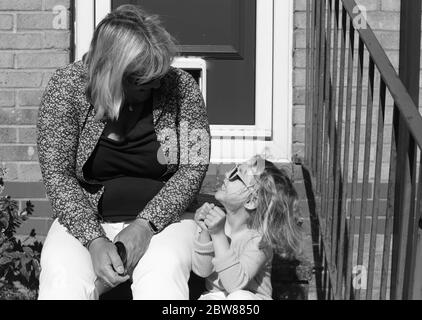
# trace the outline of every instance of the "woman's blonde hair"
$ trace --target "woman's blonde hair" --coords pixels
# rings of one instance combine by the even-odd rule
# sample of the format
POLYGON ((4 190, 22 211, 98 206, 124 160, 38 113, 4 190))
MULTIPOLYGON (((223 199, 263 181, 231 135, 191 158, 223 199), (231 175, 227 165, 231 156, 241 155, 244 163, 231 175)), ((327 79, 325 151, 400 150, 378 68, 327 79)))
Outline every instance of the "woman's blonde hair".
POLYGON ((94 33, 89 50, 84 61, 87 65, 89 78, 86 90, 87 97, 94 106, 96 111, 96 118, 101 119, 105 116, 111 119, 118 119, 121 106, 124 100, 123 79, 136 73, 137 81, 143 83, 163 76, 169 69, 173 59, 177 52, 174 38, 163 28, 159 19, 156 15, 149 15, 137 5, 122 5, 107 15, 98 25, 94 33))
POLYGON ((257 201, 257 206, 255 212, 251 213, 251 218, 249 222, 249 227, 259 231, 263 236, 263 244, 270 245, 277 253, 286 258, 293 259, 299 256, 302 250, 302 231, 299 210, 297 193, 290 179, 284 170, 280 169, 270 161, 265 160, 259 156, 255 156, 255 164, 264 164, 258 174, 255 176, 256 184, 254 188, 254 195, 257 201))

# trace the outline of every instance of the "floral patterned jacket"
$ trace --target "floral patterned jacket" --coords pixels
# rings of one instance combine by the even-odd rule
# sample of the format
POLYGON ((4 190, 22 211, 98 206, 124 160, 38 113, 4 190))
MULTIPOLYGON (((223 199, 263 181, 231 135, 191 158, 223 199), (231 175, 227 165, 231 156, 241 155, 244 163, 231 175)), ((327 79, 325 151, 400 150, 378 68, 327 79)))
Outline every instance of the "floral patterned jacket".
MULTIPOLYGON (((85 96, 85 88, 88 78, 86 65, 80 60, 57 70, 51 78, 43 95, 37 122, 37 142, 40 165, 47 195, 52 205, 54 216, 76 238, 84 245, 96 238, 104 235, 97 209, 98 202, 104 190, 102 185, 84 177, 82 169, 95 147, 102 133, 107 121, 94 119, 95 110, 85 96)), ((153 92, 153 121, 156 133, 167 164, 166 176, 170 176, 162 189, 145 207, 137 216, 147 219, 155 225, 159 232, 171 223, 179 221, 179 217, 188 207, 199 191, 208 168, 210 153, 210 131, 206 109, 199 87, 191 75, 184 71, 172 67, 162 80, 162 86, 153 92)))

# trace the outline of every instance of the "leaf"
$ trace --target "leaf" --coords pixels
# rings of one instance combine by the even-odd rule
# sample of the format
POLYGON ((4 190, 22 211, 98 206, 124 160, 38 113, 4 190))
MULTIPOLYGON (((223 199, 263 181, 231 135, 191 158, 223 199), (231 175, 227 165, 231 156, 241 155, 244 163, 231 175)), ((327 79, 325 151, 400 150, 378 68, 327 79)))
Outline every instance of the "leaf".
POLYGON ((25 212, 26 211, 28 215, 32 215, 34 211, 34 205, 30 202, 32 201, 27 201, 26 204, 25 212))
POLYGON ((30 275, 26 267, 26 265, 23 265, 20 270, 20 271, 22 275, 27 280, 25 281, 29 282, 30 275))
POLYGON ((23 257, 21 260, 22 265, 25 266, 30 262, 31 262, 32 259, 28 257, 23 257))
POLYGON ((12 259, 16 259, 16 255, 12 252, 4 252, 3 257, 7 257, 12 259))
POLYGON ((13 281, 13 285, 16 289, 21 290, 21 289, 25 289, 25 286, 19 281, 13 281))
POLYGON ((5 167, 1 167, 0 170, 0 177, 5 177, 8 171, 9 170, 5 167))
POLYGON ((34 253, 32 249, 26 246, 22 248, 24 253, 31 255, 31 257, 34 253))
POLYGON ((0 247, 0 254, 4 254, 2 253, 9 249, 10 243, 8 242, 3 243, 0 247))
POLYGON ((37 268, 39 269, 35 269, 35 278, 38 279, 39 279, 41 270, 41 268, 37 268))
POLYGON ((27 211, 26 212, 25 210, 21 212, 19 216, 19 218, 23 221, 24 221, 28 220, 28 216, 27 211))
POLYGON ((41 267, 39 261, 35 259, 33 259, 32 262, 33 267, 36 273, 40 271, 41 269, 41 267))
POLYGON ((20 252, 7 252, 9 253, 5 253, 4 256, 7 256, 13 259, 19 259, 19 260, 23 258, 25 255, 24 253, 20 252))
POLYGON ((8 257, 4 256, 0 258, 0 265, 10 264, 9 263, 11 262, 13 262, 11 261, 13 260, 8 257))

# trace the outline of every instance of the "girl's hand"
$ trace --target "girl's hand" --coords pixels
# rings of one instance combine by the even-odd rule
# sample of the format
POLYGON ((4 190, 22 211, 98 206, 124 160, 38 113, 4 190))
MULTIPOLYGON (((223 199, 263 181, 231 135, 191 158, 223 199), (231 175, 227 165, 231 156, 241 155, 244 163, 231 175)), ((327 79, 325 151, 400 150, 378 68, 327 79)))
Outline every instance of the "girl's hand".
POLYGON ((215 206, 214 204, 204 203, 196 212, 194 218, 195 221, 198 225, 203 231, 207 231, 207 228, 204 222, 206 217, 210 210, 214 208, 215 206))
POLYGON ((98 278, 108 287, 112 288, 128 280, 130 276, 122 276, 118 275, 124 273, 124 269, 123 264, 117 252, 116 248, 113 243, 109 240, 105 238, 97 238, 90 244, 89 249, 93 265, 94 271, 98 278))
POLYGON ((224 229, 226 217, 226 213, 221 209, 218 207, 214 207, 214 208, 210 210, 205 220, 205 224, 210 235, 223 234, 224 234, 224 229))
POLYGON ((144 254, 148 247, 153 234, 149 226, 147 221, 142 219, 137 219, 130 224, 124 229, 115 237, 114 242, 122 242, 125 246, 127 254, 127 261, 126 270, 129 275, 132 275, 134 269, 138 263, 141 258, 144 254))

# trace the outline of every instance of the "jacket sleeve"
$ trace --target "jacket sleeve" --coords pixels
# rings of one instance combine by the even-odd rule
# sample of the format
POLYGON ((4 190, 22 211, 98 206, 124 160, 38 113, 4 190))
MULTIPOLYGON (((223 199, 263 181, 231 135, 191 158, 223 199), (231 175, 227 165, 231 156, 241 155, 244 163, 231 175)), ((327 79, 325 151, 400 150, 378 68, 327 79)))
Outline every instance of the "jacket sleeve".
MULTIPOLYGON (((168 225, 179 220, 180 215, 184 212, 193 200, 199 191, 208 169, 210 156, 210 131, 207 113, 202 95, 198 85, 191 75, 186 73, 179 77, 177 86, 179 91, 174 93, 174 99, 180 99, 178 105, 178 139, 174 139, 176 144, 173 149, 179 150, 179 165, 177 170, 158 193, 145 207, 140 213, 138 217, 146 219, 153 223, 159 233, 168 225)), ((171 139, 174 137, 167 137, 171 139)))
POLYGON ((105 235, 100 223, 97 218, 95 213, 76 178, 76 154, 78 145, 79 129, 77 106, 71 102, 71 88, 70 81, 65 72, 59 68, 51 78, 42 97, 37 124, 37 144, 41 171, 47 195, 51 203, 55 217, 68 231, 84 245, 91 240, 105 235))

